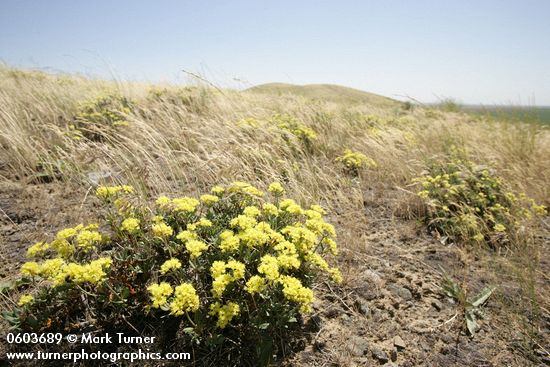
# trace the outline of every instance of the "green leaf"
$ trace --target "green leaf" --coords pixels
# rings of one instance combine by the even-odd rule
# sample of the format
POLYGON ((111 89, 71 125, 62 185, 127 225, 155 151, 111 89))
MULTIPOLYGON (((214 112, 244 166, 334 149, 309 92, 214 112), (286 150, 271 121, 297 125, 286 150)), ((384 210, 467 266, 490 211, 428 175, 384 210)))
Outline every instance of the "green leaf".
POLYGON ((466 324, 469 332, 471 336, 475 336, 474 335, 478 327, 476 318, 473 312, 469 311, 468 310, 465 314, 466 324))
POLYGON ((263 323, 259 325, 258 328, 262 330, 263 330, 267 329, 270 325, 270 323, 263 323))
POLYGON ((130 296, 130 291, 128 287, 123 287, 121 291, 120 297, 124 299, 128 298, 129 294, 130 296))
POLYGON ((13 290, 16 285, 16 283, 12 281, 6 281, 8 282, 4 282, 0 283, 0 293, 4 293, 5 291, 9 291, 13 290))
POLYGON ((19 322, 19 318, 17 313, 14 311, 11 312, 5 311, 1 313, 2 318, 3 318, 11 324, 15 324, 19 322))
POLYGON ((485 303, 487 300, 489 298, 496 288, 485 287, 479 294, 475 296, 471 303, 474 307, 478 307, 485 303))

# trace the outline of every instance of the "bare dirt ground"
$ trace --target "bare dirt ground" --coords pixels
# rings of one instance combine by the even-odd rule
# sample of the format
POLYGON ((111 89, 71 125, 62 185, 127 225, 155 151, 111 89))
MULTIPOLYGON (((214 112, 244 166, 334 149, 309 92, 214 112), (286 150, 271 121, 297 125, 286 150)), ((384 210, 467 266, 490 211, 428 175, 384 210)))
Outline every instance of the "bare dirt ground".
MULTIPOLYGON (((346 218, 334 217, 333 221, 339 231, 342 249, 341 266, 346 279, 342 288, 320 284, 317 289, 318 298, 312 317, 318 328, 308 336, 303 350, 288 358, 283 364, 296 366, 550 366, 550 315, 547 304, 532 304, 510 274, 510 281, 499 271, 503 266, 494 256, 465 251, 453 245, 444 244, 428 234, 423 226, 416 222, 395 217, 391 209, 384 205, 367 203, 363 213, 358 213, 360 226, 346 230, 346 218), (443 295, 440 288, 444 270, 474 294, 487 285, 499 285, 495 295, 488 300, 479 330, 473 339, 464 330, 464 319, 457 304, 443 295), (536 310, 538 314, 519 316, 512 311, 519 307, 536 310)), ((88 187, 55 183, 29 184, 5 182, 0 185, 0 278, 4 280, 16 277, 27 247, 37 241, 52 236, 58 229, 95 217, 97 209, 88 187)), ((538 294, 545 294, 550 288, 548 275, 538 271, 534 286, 538 294)), ((550 270, 549 258, 543 256, 541 268, 550 270)), ((549 247, 547 235, 543 246, 549 247)))

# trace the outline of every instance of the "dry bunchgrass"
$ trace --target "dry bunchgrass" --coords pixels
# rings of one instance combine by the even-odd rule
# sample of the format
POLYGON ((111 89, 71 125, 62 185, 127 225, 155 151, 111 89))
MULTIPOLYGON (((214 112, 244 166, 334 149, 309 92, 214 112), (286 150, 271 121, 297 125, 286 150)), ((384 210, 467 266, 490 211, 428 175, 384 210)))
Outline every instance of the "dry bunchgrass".
POLYGON ((187 191, 234 179, 269 182, 275 179, 284 180, 292 191, 308 199, 323 199, 332 206, 341 203, 358 206, 361 191, 358 184, 377 187, 406 186, 412 177, 419 174, 426 159, 447 152, 450 144, 463 145, 472 158, 480 163, 491 165, 517 188, 540 202, 547 202, 550 189, 550 132, 542 126, 504 123, 480 120, 464 114, 439 112, 418 108, 411 112, 393 108, 362 105, 348 107, 344 104, 313 102, 296 97, 274 97, 227 90, 222 92, 200 86, 186 89, 167 86, 168 94, 187 93, 188 99, 180 104, 172 98, 148 98, 151 86, 132 83, 118 83, 63 76, 55 76, 3 68, 0 72, 0 153, 4 175, 24 179, 49 169, 61 180, 85 180, 89 172, 109 173, 119 180, 154 192, 180 190, 187 191), (67 133, 80 103, 108 90, 127 96, 136 102, 137 107, 127 117, 130 126, 104 131, 104 141, 73 140, 67 133), (285 113, 294 116, 316 131, 318 136, 310 150, 296 138, 286 143, 278 126, 267 122, 273 113, 285 113), (362 152, 377 161, 379 168, 363 172, 360 180, 346 176, 335 158, 346 148, 362 152), (237 121, 251 116, 260 121, 259 126, 241 126, 237 121), (366 116, 379 116, 381 121, 370 122, 366 116))

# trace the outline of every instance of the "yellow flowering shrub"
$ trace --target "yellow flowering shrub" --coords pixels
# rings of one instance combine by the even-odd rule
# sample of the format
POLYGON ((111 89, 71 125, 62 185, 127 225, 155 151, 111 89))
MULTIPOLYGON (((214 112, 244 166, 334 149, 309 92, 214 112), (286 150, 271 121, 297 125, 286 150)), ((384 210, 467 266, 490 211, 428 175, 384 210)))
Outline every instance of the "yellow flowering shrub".
POLYGON ((98 187, 96 195, 108 208, 101 226, 83 224, 59 231, 50 243, 40 242, 30 247, 27 254, 35 259, 21 266, 21 277, 37 285, 31 293, 23 296, 10 317, 13 326, 25 330, 70 330, 77 333, 81 321, 93 314, 95 326, 105 330, 116 325, 119 331, 130 323, 150 332, 155 329, 159 333, 181 330, 188 336, 187 343, 201 343, 209 353, 215 348, 230 348, 235 344, 250 351, 239 355, 257 359, 256 365, 266 364, 262 358, 281 352, 276 348, 291 340, 292 331, 299 331, 304 317, 310 312, 314 298, 313 283, 319 279, 343 280, 339 270, 329 264, 337 253, 335 228, 323 219, 325 212, 318 204, 305 208, 292 199, 284 197, 286 191, 280 183, 272 183, 265 192, 245 182, 236 182, 225 186, 217 186, 199 198, 160 196, 148 208, 130 186, 98 187))
POLYGON ((431 164, 427 173, 414 179, 419 188, 417 195, 426 203, 428 211, 425 220, 431 229, 453 240, 459 240, 469 243, 487 243, 494 247, 507 244, 515 239, 521 226, 534 216, 546 214, 546 207, 538 205, 524 194, 517 194, 500 178, 495 175, 493 171, 486 167, 477 165, 465 159, 457 157, 455 151, 449 160, 431 164))
POLYGON ((280 129, 293 135, 300 140, 309 145, 315 140, 317 139, 317 133, 312 129, 308 127, 294 117, 287 114, 274 114, 271 118, 271 122, 277 126, 280 129))
POLYGON ((69 126, 69 133, 74 139, 78 140, 84 137, 93 140, 101 140, 105 133, 104 129, 128 126, 127 116, 131 113, 133 104, 129 99, 118 94, 105 94, 88 101, 82 103, 76 116, 74 123, 69 126))
POLYGON ((360 152, 355 152, 349 149, 345 149, 343 155, 336 158, 336 161, 342 163, 347 171, 357 174, 361 168, 377 168, 377 163, 373 159, 368 157, 364 154, 360 152))

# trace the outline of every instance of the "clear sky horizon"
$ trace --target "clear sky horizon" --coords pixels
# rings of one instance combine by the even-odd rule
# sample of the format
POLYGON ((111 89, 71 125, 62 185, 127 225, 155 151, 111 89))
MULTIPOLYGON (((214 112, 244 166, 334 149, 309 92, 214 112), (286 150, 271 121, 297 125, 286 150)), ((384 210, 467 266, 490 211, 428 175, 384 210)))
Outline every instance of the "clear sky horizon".
POLYGON ((48 1, 2 0, 0 4, 0 61, 12 66, 54 71, 75 72, 93 76, 132 80, 184 82, 189 79, 182 69, 201 74, 215 84, 225 87, 240 88, 271 82, 302 84, 321 83, 339 84, 399 99, 408 96, 426 103, 451 98, 465 104, 550 105, 550 21, 550 0, 413 1, 193 1, 144 0, 88 1, 52 0, 48 1))

